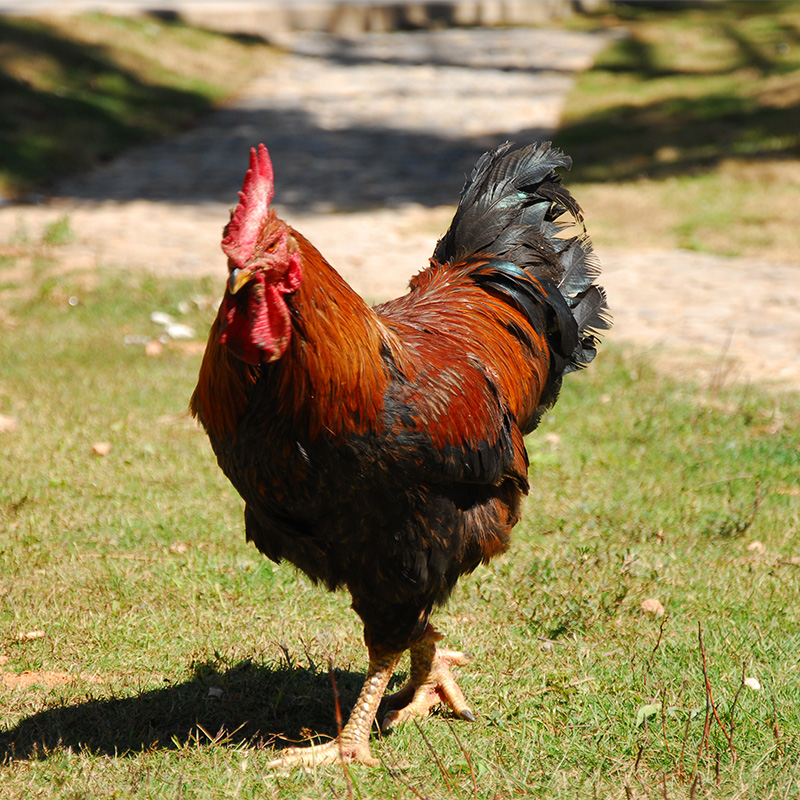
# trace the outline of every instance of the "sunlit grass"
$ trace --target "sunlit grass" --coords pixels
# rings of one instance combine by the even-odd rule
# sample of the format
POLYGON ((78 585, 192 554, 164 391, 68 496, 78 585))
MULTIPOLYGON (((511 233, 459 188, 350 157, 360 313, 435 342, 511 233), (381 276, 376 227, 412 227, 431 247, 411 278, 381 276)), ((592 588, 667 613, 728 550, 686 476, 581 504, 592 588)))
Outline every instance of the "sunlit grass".
POLYGON ((461 683, 479 717, 473 726, 440 715, 372 744, 388 769, 349 768, 349 780, 340 767, 280 776, 263 769, 276 736, 335 735, 333 683, 347 708, 358 691, 366 661, 360 628, 345 596, 325 594, 286 566, 273 565, 244 542, 240 501, 219 472, 205 438, 185 412, 219 286, 108 272, 92 277, 64 274, 46 258, 20 285, 17 256, 0 265, 0 285, 8 285, 0 342, 0 414, 15 420, 17 428, 0 434, 0 689, 3 798, 154 797, 426 797, 430 798, 691 796, 791 797, 800 755, 800 691, 796 680, 800 627, 794 608, 800 587, 800 408, 796 395, 766 395, 751 387, 698 387, 666 379, 631 352, 606 347, 587 373, 569 377, 559 403, 530 441, 532 491, 510 552, 463 580, 438 620, 449 644, 471 651, 475 661, 461 672, 461 683), (146 356, 143 341, 161 332, 149 315, 163 310, 198 329, 198 342, 167 342, 160 355, 146 356), (97 441, 112 445, 105 457, 92 453, 97 441))

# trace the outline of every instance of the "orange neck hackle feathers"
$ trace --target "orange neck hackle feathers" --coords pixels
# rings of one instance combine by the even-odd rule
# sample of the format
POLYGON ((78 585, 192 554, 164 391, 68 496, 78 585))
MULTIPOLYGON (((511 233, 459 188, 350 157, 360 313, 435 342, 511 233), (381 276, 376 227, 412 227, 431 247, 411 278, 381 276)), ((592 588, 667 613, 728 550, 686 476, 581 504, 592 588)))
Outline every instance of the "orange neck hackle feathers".
POLYGON ((295 420, 313 440, 323 434, 337 438, 378 429, 381 404, 389 376, 380 354, 387 347, 399 363, 403 361, 402 348, 397 338, 333 269, 315 247, 296 231, 289 227, 290 235, 296 242, 305 280, 291 296, 291 319, 296 321, 282 357, 271 362, 242 359, 226 339, 225 330, 228 326, 229 303, 239 298, 226 293, 211 332, 190 408, 214 439, 233 436, 257 382, 262 379, 269 387, 270 407, 276 415, 295 420))
POLYGON ((237 207, 223 233, 222 248, 228 259, 229 276, 224 296, 209 341, 192 404, 192 412, 199 417, 211 435, 217 438, 233 434, 261 372, 268 366, 276 413, 303 418, 312 437, 320 435, 324 429, 335 436, 377 428, 377 413, 388 376, 380 356, 384 344, 394 350, 399 347, 366 304, 335 272, 316 249, 268 208, 274 193, 272 165, 265 145, 251 149, 250 160, 237 207))

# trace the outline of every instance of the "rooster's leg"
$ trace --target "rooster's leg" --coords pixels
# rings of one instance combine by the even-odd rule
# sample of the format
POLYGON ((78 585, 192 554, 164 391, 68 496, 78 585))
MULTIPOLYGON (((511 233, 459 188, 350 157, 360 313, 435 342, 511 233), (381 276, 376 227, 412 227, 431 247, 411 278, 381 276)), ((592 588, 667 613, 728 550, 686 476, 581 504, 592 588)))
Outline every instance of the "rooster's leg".
POLYGON ((473 722, 475 718, 451 672, 451 666, 462 666, 468 663, 470 657, 464 653, 439 648, 435 643, 443 637, 430 624, 425 636, 410 648, 411 664, 408 682, 401 690, 387 698, 386 705, 390 709, 382 721, 382 730, 389 730, 407 719, 415 717, 426 718, 434 706, 444 701, 460 718, 473 722))
POLYGON ((363 763, 374 767, 381 763, 370 754, 369 741, 372 726, 384 692, 402 653, 390 653, 377 657, 370 654, 370 662, 364 684, 347 722, 336 739, 325 744, 284 750, 278 758, 268 763, 267 768, 290 768, 296 766, 305 766, 310 767, 342 761, 363 763))

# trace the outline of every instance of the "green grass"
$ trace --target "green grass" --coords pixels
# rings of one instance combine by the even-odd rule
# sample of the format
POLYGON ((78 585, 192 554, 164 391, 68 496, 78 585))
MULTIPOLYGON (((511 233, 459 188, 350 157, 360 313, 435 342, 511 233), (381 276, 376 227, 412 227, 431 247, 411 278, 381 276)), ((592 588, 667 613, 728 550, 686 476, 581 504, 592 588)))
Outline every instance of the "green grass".
POLYGON ((115 17, 99 14, 85 14, 71 17, 33 18, 0 16, 0 91, 4 100, 0 106, 0 191, 14 196, 45 187, 63 175, 82 170, 116 154, 124 147, 170 134, 187 126, 238 91, 274 61, 276 52, 256 37, 235 36, 207 31, 153 16, 115 17))
POLYGON ((796 395, 766 395, 751 387, 693 387, 656 374, 638 355, 608 347, 585 374, 570 376, 558 405, 530 441, 533 488, 510 552, 462 581, 438 621, 449 643, 475 655, 459 679, 479 718, 473 726, 439 715, 372 744, 387 769, 349 768, 333 767, 281 776, 263 769, 276 737, 301 740, 309 731, 334 735, 333 681, 348 707, 358 692, 366 661, 360 628, 345 596, 324 594, 288 568, 269 563, 244 542, 240 502, 219 471, 205 437, 185 416, 199 363, 200 347, 171 343, 155 358, 125 337, 158 335, 149 313, 162 309, 204 331, 213 315, 220 282, 174 282, 108 270, 93 276, 63 274, 56 259, 30 263, 13 254, 0 261, 5 313, 0 319, 0 414, 16 419, 16 430, 0 433, 0 749, 0 798, 267 798, 794 797, 800 763, 800 620, 796 608, 800 580, 800 407, 796 395), (662 618, 641 610, 644 599, 657 598, 667 610, 662 618), (104 458, 91 452, 97 441, 113 446, 104 458), (760 691, 743 686, 742 677, 759 679, 760 691))
MULTIPOLYGON (((437 619, 450 644, 474 653, 459 679, 479 718, 472 726, 439 715, 372 744, 388 769, 337 768, 280 776, 263 769, 276 740, 335 734, 333 682, 347 707, 358 693, 366 661, 359 625, 344 596, 324 594, 285 566, 272 565, 244 542, 240 502, 217 468, 207 440, 184 415, 201 357, 197 344, 168 343, 160 355, 148 358, 139 339, 160 333, 148 316, 162 309, 204 332, 213 317, 220 281, 172 282, 107 269, 95 275, 62 274, 56 249, 73 235, 66 217, 46 230, 42 249, 22 232, 0 258, 0 414, 15 420, 16 429, 0 432, 0 781, 0 798, 220 798, 795 797, 800 766, 800 620, 795 607, 800 588, 800 406, 796 394, 768 395, 751 386, 688 386, 662 376, 634 353, 606 347, 587 373, 567 379, 562 399, 530 441, 533 488, 510 552, 464 580, 437 619), (649 597, 664 604, 663 618, 641 610, 649 597), (111 443, 103 458, 91 451, 97 442, 111 443), (742 677, 759 679, 759 691, 743 686, 742 677)), ((796 258, 797 129, 798 14, 790 5, 725 4, 709 11, 629 12, 630 40, 615 45, 578 83, 561 143, 573 156, 594 238, 796 258)), ((2 94, 29 114, 33 127, 0 143, 0 160, 11 150, 24 169, 4 172, 6 185, 37 186, 87 141, 105 141, 108 153, 141 136, 162 135, 146 108, 191 107, 201 114, 232 84, 152 63, 144 80, 140 54, 121 51, 121 42, 171 41, 173 46, 148 49, 192 66, 191 54, 215 47, 220 70, 235 46, 244 59, 262 47, 161 22, 86 17, 70 32, 39 21, 4 27, 2 75, 10 76, 8 40, 21 49, 31 94, 2 94), (62 151, 46 121, 67 108, 112 134, 57 131, 70 146, 62 151)))
POLYGON ((614 245, 634 241, 643 246, 678 247, 719 253, 795 260, 800 240, 794 214, 800 194, 800 5, 785 2, 722 2, 665 7, 617 6, 618 16, 605 15, 600 22, 622 26, 626 33, 600 55, 593 68, 580 75, 567 104, 562 128, 555 139, 576 162, 570 181, 583 201, 601 244, 614 245))

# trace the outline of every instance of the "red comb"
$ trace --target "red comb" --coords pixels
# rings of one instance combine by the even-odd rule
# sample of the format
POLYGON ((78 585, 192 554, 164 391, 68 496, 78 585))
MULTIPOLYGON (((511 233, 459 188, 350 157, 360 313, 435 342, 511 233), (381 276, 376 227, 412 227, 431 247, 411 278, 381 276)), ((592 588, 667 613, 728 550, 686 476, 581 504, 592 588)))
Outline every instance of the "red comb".
POLYGON ((260 227, 274 194, 273 168, 266 146, 262 143, 257 148, 251 148, 249 168, 245 176, 242 191, 239 192, 239 202, 226 229, 226 234, 221 243, 223 251, 237 266, 243 264, 251 257, 260 227))

